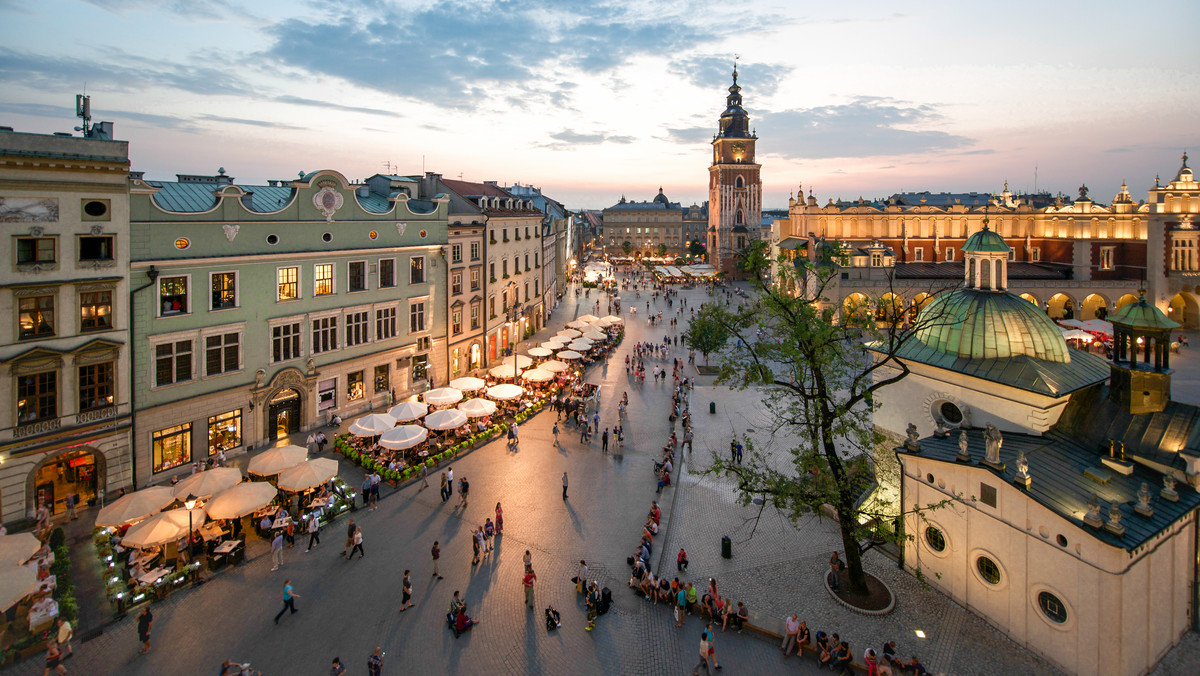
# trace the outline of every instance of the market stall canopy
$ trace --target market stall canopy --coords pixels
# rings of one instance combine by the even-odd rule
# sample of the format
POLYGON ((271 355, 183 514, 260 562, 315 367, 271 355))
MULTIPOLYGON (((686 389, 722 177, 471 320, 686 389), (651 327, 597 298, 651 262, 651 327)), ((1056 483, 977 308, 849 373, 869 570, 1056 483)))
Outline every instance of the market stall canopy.
POLYGON ((548 348, 542 347, 538 347, 530 348, 528 352, 529 355, 535 357, 548 357, 553 354, 553 350, 548 348))
POLYGON ((570 366, 564 362, 557 360, 549 360, 539 365, 539 369, 549 371, 556 373, 568 370, 570 366))
POLYGON ((461 390, 450 387, 445 387, 428 391, 424 393, 423 398, 427 404, 436 405, 447 405, 454 404, 462 400, 463 394, 461 390))
POLYGON ((119 526, 145 517, 158 512, 176 500, 173 488, 169 486, 152 486, 123 496, 100 510, 95 525, 99 527, 112 526, 119 526))
POLYGON ((567 323, 566 326, 570 329, 585 329, 589 326, 588 322, 583 321, 578 319, 567 323))
POLYGON ((207 498, 243 481, 240 470, 233 468, 215 468, 192 475, 181 481, 174 487, 174 496, 182 502, 189 494, 197 498, 207 498))
POLYGON ((356 420, 349 426, 348 430, 356 436, 363 437, 370 437, 377 436, 390 429, 396 424, 396 419, 390 415, 385 413, 382 414, 377 413, 364 416, 356 420))
POLYGON ((514 364, 508 363, 510 364, 501 364, 493 367, 488 371, 493 377, 502 378, 512 378, 515 376, 519 377, 520 373, 520 369, 514 368, 514 364))
POLYGON ((613 315, 609 315, 603 318, 603 319, 611 324, 622 324, 624 321, 622 317, 613 315))
POLYGON ((1110 336, 1114 334, 1112 323, 1105 320, 1095 319, 1085 321, 1074 319, 1059 320, 1059 323, 1064 325, 1082 329, 1087 331, 1100 332, 1110 336))
POLYGON ((153 515, 130 528, 122 539, 121 544, 126 547, 143 548, 159 545, 179 539, 188 534, 190 511, 191 527, 197 529, 205 523, 208 517, 205 509, 197 508, 192 510, 182 509, 175 509, 153 515))
POLYGON ((35 569, 30 566, 13 566, 0 567, 0 609, 6 610, 29 595, 37 591, 40 583, 35 569))
POLYGON ((577 337, 581 335, 581 332, 573 329, 564 329, 558 332, 556 336, 563 337, 568 338, 568 339, 577 337))
POLYGON ((307 450, 301 447, 289 445, 270 449, 252 458, 248 466, 248 473, 258 475, 272 475, 277 474, 304 461, 307 456, 307 450))
POLYGON ((585 315, 578 317, 577 320, 582 322, 589 323, 595 322, 599 317, 589 314, 585 314, 585 315))
POLYGON ((506 365, 511 367, 515 358, 517 366, 522 369, 529 368, 534 363, 530 357, 523 355, 516 355, 505 357, 501 363, 501 365, 506 365))
POLYGON ((41 547, 41 543, 33 533, 27 532, 0 536, 0 567, 25 564, 41 547))
POLYGON ((591 349, 592 345, 591 341, 584 342, 586 339, 578 339, 568 345, 568 349, 583 352, 591 349))
POLYGON ((426 403, 417 401, 405 401, 394 406, 387 412, 398 422, 406 422, 416 420, 424 416, 428 411, 428 406, 426 403))
POLYGON ((448 430, 460 427, 468 422, 466 415, 456 409, 444 409, 429 414, 425 419, 425 425, 428 429, 435 430, 448 430))
POLYGON ((539 368, 535 368, 527 371, 522 374, 522 379, 531 382, 537 383, 551 381, 554 377, 554 372, 539 368))
POLYGON ((595 341, 605 340, 609 337, 601 331, 595 329, 584 332, 582 338, 589 339, 595 341))
POLYGON ((512 384, 502 384, 491 387, 487 391, 487 396, 492 399, 499 401, 508 401, 520 397, 524 390, 519 386, 512 384))
POLYGON ((474 377, 462 377, 450 381, 449 386, 466 392, 472 392, 481 390, 486 387, 486 383, 483 379, 474 377))
POLYGON ((1095 340, 1095 337, 1090 333, 1081 329, 1068 329, 1060 326, 1060 330, 1064 339, 1081 339, 1089 341, 1095 340))
POLYGON ((413 447, 425 440, 428 435, 428 431, 425 427, 418 425, 400 425, 382 434, 377 443, 384 448, 392 450, 401 450, 413 447))
POLYGON ((315 458, 307 461, 285 471, 279 475, 277 483, 279 489, 290 492, 300 492, 319 485, 336 476, 338 471, 338 460, 331 458, 315 458))
POLYGON ((572 350, 565 350, 557 353, 558 359, 573 360, 577 360, 582 358, 582 354, 579 353, 572 350))
POLYGON ((252 513, 268 505, 277 496, 277 489, 269 483, 264 481, 240 483, 225 490, 206 503, 204 509, 212 519, 218 520, 239 518, 252 513))
POLYGON ((495 413, 497 406, 495 402, 482 398, 475 398, 458 405, 457 409, 470 418, 477 418, 490 416, 495 413))

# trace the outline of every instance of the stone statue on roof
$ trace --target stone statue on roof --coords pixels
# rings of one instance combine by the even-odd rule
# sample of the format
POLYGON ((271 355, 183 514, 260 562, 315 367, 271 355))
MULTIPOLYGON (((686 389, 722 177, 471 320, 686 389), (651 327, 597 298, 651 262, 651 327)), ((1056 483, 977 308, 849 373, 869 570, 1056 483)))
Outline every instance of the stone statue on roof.
POLYGON ((910 422, 907 427, 906 432, 907 439, 904 443, 904 446, 908 451, 919 452, 921 448, 919 441, 919 434, 915 425, 910 422))
POLYGON ((1137 494, 1138 503, 1135 507, 1135 511, 1139 514, 1148 517, 1152 516, 1154 511, 1150 504, 1152 496, 1148 482, 1143 482, 1137 494))
POLYGON ((1023 451, 1018 453, 1017 466, 1017 473, 1014 482, 1028 489, 1031 483, 1031 477, 1029 473, 1029 463, 1023 451))
POLYGON ((1088 499, 1088 510, 1084 518, 1085 523, 1094 527, 1101 527, 1103 524, 1100 514, 1101 506, 1097 495, 1093 492, 1088 499))
POLYGON ((999 430, 993 424, 988 423, 984 432, 985 446, 985 462, 994 467, 1001 468, 1004 467, 1000 460, 1000 451, 1003 443, 1003 439, 999 430))
POLYGON ((971 462, 971 455, 968 448, 969 444, 968 435, 966 431, 961 431, 958 440, 959 451, 956 455, 956 460, 963 462, 971 462))

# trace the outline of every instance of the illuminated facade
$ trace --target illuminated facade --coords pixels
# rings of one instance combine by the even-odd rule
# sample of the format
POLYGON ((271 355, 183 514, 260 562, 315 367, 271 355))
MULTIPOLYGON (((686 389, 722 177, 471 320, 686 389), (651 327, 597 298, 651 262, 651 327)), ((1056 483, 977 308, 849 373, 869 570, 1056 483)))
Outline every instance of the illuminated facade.
POLYGON ((755 163, 755 145, 758 138, 749 125, 749 116, 742 106, 741 88, 737 83, 737 71, 735 67, 725 110, 720 117, 719 130, 712 141, 713 161, 709 169, 708 246, 709 262, 719 271, 733 278, 738 278, 736 253, 753 241, 764 238, 762 227, 762 189, 760 173, 761 165, 755 163))

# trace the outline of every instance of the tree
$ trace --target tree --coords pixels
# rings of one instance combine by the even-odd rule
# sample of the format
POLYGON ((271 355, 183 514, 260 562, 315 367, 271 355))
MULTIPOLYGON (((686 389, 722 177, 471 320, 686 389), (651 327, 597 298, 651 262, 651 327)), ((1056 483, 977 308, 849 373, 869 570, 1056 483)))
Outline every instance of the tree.
POLYGON ((657 248, 657 257, 664 257, 667 252, 667 248, 665 244, 659 244, 657 248))
POLYGON ((691 256, 696 257, 702 256, 705 252, 704 244, 697 240, 690 243, 689 247, 688 252, 691 256))
POLYGON ((630 256, 634 248, 633 244, 627 240, 622 243, 622 249, 626 256, 630 256))
POLYGON ((698 351, 703 355, 707 366, 710 353, 716 352, 726 345, 731 333, 727 323, 722 315, 722 309, 718 304, 710 302, 702 305, 696 316, 689 325, 683 336, 685 345, 690 349, 698 351))
MULTIPOLYGON (((881 535, 880 526, 903 515, 892 505, 861 501, 864 491, 872 485, 870 456, 886 439, 873 423, 877 392, 909 375, 908 365, 896 357, 898 351, 921 328, 939 322, 940 318, 923 313, 917 323, 875 321, 869 312, 848 312, 839 317, 826 298, 826 289, 839 278, 840 246, 836 243, 822 249, 824 260, 778 261, 776 282, 765 281, 763 273, 770 267, 765 244, 758 241, 739 254, 739 264, 755 289, 745 308, 706 303, 688 328, 687 338, 728 334, 733 346, 722 353, 717 382, 741 390, 753 387, 763 390, 778 429, 791 428, 801 442, 789 451, 794 461, 777 466, 752 452, 743 466, 715 457, 711 472, 735 477, 739 499, 744 506, 761 497, 759 516, 768 504, 797 521, 806 513, 819 513, 826 504, 834 508, 846 557, 848 592, 865 596, 867 585, 858 542, 866 537, 881 535)), ((948 500, 909 511, 919 513, 946 505, 948 500)), ((897 541, 903 533, 889 533, 897 541)))

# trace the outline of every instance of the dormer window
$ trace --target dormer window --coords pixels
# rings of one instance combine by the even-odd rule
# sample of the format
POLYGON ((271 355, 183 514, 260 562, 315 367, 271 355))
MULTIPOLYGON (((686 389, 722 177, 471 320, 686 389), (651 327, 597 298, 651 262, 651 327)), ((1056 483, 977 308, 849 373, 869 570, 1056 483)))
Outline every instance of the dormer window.
POLYGON ((480 208, 486 209, 488 206, 488 201, 486 197, 479 197, 478 201, 480 208))

